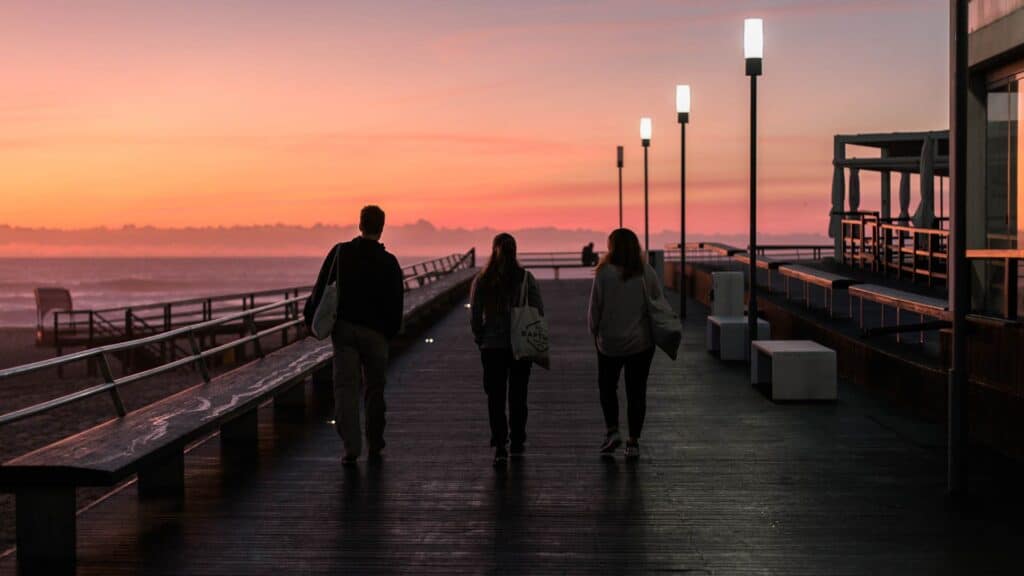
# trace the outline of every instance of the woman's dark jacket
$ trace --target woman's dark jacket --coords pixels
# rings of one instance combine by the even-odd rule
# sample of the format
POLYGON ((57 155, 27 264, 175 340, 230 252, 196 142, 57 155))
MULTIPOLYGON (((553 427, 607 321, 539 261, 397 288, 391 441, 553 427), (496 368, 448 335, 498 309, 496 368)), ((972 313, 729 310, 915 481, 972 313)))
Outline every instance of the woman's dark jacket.
POLYGON ((524 269, 520 268, 515 274, 513 285, 504 287, 497 311, 491 314, 487 313, 487 304, 491 296, 490 292, 496 288, 482 282, 480 274, 474 279, 471 290, 471 326, 476 342, 480 348, 495 349, 511 349, 511 307, 520 305, 521 289, 524 275, 527 279, 527 302, 544 314, 544 308, 538 283, 535 278, 524 269))

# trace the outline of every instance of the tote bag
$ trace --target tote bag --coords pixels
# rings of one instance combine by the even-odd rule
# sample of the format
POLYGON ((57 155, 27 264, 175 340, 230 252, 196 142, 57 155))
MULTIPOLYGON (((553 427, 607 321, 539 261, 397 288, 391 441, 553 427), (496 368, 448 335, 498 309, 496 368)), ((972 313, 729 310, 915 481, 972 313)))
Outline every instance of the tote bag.
POLYGON ((664 297, 653 299, 648 292, 644 272, 641 277, 643 292, 650 321, 652 337, 656 346, 665 352, 671 359, 675 360, 677 356, 682 337, 680 320, 677 315, 664 297))
POLYGON ((525 271, 520 293, 518 305, 511 308, 511 340, 513 356, 517 360, 528 359, 547 369, 550 369, 549 344, 549 331, 547 321, 536 307, 530 306, 527 297, 527 289, 530 273, 525 271))
POLYGON ((338 290, 340 282, 340 245, 335 249, 334 266, 335 272, 333 281, 326 286, 318 304, 311 323, 310 332, 317 340, 325 340, 332 332, 337 319, 338 309, 338 290))

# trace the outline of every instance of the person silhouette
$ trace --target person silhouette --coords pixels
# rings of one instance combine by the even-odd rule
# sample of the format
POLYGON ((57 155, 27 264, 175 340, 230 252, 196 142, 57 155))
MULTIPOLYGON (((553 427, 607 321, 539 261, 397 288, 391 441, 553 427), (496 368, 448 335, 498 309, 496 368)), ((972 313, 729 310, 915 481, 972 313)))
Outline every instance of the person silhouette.
POLYGON ((404 279, 397 259, 380 243, 385 221, 385 213, 380 207, 370 205, 363 208, 360 215, 360 237, 335 246, 324 260, 314 289, 304 308, 304 315, 308 328, 327 285, 336 277, 344 278, 338 288, 338 313, 331 336, 334 349, 333 369, 335 404, 335 427, 344 444, 344 465, 354 464, 362 451, 359 396, 361 386, 365 387, 366 440, 370 459, 379 458, 384 447, 385 411, 384 391, 389 353, 389 342, 400 330, 403 317, 404 279))

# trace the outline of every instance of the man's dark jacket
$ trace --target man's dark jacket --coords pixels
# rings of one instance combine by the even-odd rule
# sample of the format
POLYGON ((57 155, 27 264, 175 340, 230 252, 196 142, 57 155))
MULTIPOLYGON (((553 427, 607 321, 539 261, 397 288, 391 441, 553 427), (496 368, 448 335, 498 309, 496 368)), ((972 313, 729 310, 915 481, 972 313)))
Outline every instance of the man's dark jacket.
POLYGON ((403 274, 396 258, 379 242, 361 237, 357 237, 351 241, 339 244, 328 253, 323 263, 314 289, 304 308, 304 315, 307 326, 310 325, 318 304, 327 285, 336 278, 335 253, 340 254, 340 281, 338 318, 353 324, 372 329, 390 339, 398 333, 402 325, 404 288, 403 274))

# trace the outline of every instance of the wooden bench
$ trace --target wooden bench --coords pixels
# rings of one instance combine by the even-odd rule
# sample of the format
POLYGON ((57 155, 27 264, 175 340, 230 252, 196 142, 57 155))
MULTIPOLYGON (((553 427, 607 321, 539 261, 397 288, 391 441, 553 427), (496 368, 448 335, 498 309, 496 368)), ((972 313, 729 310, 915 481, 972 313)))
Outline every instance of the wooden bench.
POLYGON ((864 311, 864 301, 868 300, 879 304, 881 308, 881 327, 864 331, 867 336, 895 333, 899 342, 903 331, 917 331, 921 333, 922 343, 925 330, 936 330, 948 327, 951 318, 947 300, 913 293, 885 286, 872 284, 860 284, 849 288, 850 299, 856 298, 860 299, 859 326, 863 331, 865 326, 864 311), (904 311, 919 315, 921 322, 915 325, 902 325, 900 315, 904 311), (885 310, 887 306, 896 309, 896 325, 887 327, 885 323, 885 310), (924 317, 936 318, 935 322, 928 323, 924 322, 924 317))
MULTIPOLYGON (((831 273, 808 266, 796 264, 779 266, 779 272, 786 280, 786 299, 791 298, 791 280, 799 280, 803 286, 803 299, 806 307, 810 309, 810 286, 816 286, 823 289, 825 298, 825 305, 830 317, 834 315, 834 297, 837 290, 849 289, 853 285, 857 284, 856 280, 840 275, 831 273)), ((852 308, 850 314, 852 318, 852 308)))
MULTIPOLYGON (((773 293, 773 273, 777 272, 781 266, 788 265, 789 262, 782 260, 778 260, 763 256, 756 257, 755 265, 758 269, 767 271, 768 277, 768 289, 769 293, 773 293)), ((733 260, 742 264, 748 268, 750 264, 750 258, 748 252, 742 252, 732 256, 733 260)))
POLYGON ((771 400, 793 401, 798 400, 835 400, 837 396, 837 368, 835 351, 813 341, 805 340, 761 340, 752 342, 751 382, 756 386, 767 384, 771 400))
MULTIPOLYGON (((225 456, 254 454, 257 444, 257 410, 260 405, 273 398, 276 407, 291 410, 302 407, 305 397, 303 382, 310 374, 330 364, 333 354, 331 342, 307 338, 227 373, 95 427, 6 462, 0 468, 0 487, 16 495, 17 553, 20 574, 74 574, 76 545, 76 488, 84 486, 112 486, 137 473, 140 498, 182 498, 184 494, 184 449, 188 444, 219 430, 225 456)), ((475 271, 466 268, 406 294, 404 322, 419 322, 431 311, 462 296, 475 271)))

